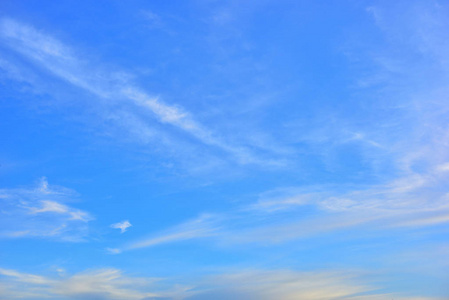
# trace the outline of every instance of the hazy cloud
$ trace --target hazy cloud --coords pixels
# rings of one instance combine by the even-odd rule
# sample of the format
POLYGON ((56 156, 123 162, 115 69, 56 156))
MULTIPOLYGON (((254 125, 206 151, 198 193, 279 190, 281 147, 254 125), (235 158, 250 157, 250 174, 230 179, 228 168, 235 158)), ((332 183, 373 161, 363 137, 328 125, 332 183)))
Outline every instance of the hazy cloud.
MULTIPOLYGON (((203 125, 196 121, 192 114, 179 106, 167 104, 157 97, 151 95, 129 82, 128 78, 116 72, 112 75, 98 67, 95 70, 76 54, 74 50, 60 41, 32 27, 8 18, 2 18, 0 22, 0 38, 12 49, 30 59, 35 63, 51 72, 62 79, 75 86, 85 90, 103 99, 114 99, 114 101, 123 102, 134 107, 130 111, 137 109, 152 113, 155 118, 161 123, 171 125, 180 129, 185 133, 210 146, 216 147, 230 154, 240 163, 245 164, 250 163, 265 164, 265 160, 256 157, 247 147, 232 145, 228 142, 223 140, 203 125)), ((105 106, 109 102, 100 102, 105 106)))
POLYGON ((88 222, 93 219, 91 215, 85 211, 71 207, 66 202, 72 202, 78 197, 74 191, 64 187, 49 185, 47 180, 44 176, 38 186, 33 188, 22 188, 0 189, 0 225, 1 223, 0 237, 6 238, 33 237, 53 238, 54 239, 72 241, 81 241, 88 233, 88 222))
POLYGON ((169 289, 163 284, 157 283, 161 280, 157 278, 143 278, 127 276, 117 269, 103 269, 91 270, 79 273, 69 276, 60 276, 48 277, 18 272, 14 270, 0 269, 0 279, 4 287, 3 296, 9 298, 3 298, 0 295, 0 299, 45 299, 50 298, 65 299, 85 299, 108 300, 137 299, 135 300, 149 299, 169 296, 169 299, 181 299, 174 297, 178 290, 182 291, 182 289, 169 289))

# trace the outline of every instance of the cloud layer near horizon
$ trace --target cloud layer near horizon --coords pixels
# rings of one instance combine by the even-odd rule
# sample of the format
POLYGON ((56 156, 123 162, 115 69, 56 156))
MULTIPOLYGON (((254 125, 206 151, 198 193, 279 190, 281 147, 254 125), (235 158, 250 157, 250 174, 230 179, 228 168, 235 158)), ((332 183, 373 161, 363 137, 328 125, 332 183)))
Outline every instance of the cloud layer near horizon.
POLYGON ((271 300, 280 299, 284 300, 305 299, 313 300, 328 299, 357 299, 361 300, 384 299, 391 297, 403 300, 438 300, 438 298, 399 297, 398 295, 377 292, 378 287, 374 288, 362 283, 360 275, 354 272, 297 272, 286 270, 248 270, 211 275, 203 278, 194 283, 192 279, 182 279, 189 284, 169 283, 160 278, 141 278, 126 276, 122 271, 115 269, 107 269, 91 270, 71 275, 63 273, 50 277, 24 273, 13 270, 0 268, 1 292, 0 299, 93 299, 109 300, 116 299, 124 299, 149 300, 164 299, 168 300, 183 299, 195 300, 212 299, 220 300, 229 299, 256 299, 271 300))

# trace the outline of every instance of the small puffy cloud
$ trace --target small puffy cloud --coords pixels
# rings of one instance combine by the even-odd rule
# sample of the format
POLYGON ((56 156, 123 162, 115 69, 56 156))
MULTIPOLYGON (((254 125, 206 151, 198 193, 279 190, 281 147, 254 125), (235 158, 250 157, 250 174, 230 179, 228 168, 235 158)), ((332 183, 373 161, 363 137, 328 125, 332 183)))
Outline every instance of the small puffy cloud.
POLYGON ((123 233, 127 231, 127 228, 131 227, 132 225, 128 220, 124 220, 124 221, 116 223, 110 225, 110 227, 116 229, 120 229, 121 233, 123 233))
POLYGON ((50 185, 44 176, 36 188, 18 188, 0 189, 1 200, 0 205, 0 237, 16 238, 33 237, 39 237, 50 238, 69 241, 80 241, 87 235, 88 229, 88 222, 93 219, 88 212, 70 206, 65 202, 72 202, 77 198, 77 194, 73 190, 59 186, 50 185))

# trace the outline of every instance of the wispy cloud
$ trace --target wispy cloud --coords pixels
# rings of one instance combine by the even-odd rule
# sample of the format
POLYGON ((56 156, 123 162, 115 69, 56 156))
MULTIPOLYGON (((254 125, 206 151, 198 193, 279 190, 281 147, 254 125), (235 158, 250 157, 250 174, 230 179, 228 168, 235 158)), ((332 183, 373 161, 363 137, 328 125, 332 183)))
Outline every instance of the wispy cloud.
POLYGON ((141 12, 141 14, 147 22, 149 27, 152 29, 160 29, 164 28, 164 23, 161 16, 152 11, 148 10, 146 10, 141 12))
POLYGON ((0 277, 2 296, 11 299, 30 299, 30 300, 51 298, 66 299, 99 299, 103 300, 122 299, 132 299, 147 300, 151 299, 178 300, 234 299, 282 300, 307 299, 313 300, 330 299, 377 300, 393 298, 403 300, 436 300, 440 298, 422 297, 408 297, 400 294, 379 292, 379 287, 366 284, 359 272, 326 271, 312 271, 304 272, 289 270, 242 269, 206 275, 196 278, 183 279, 184 284, 175 283, 171 280, 158 278, 131 277, 116 269, 104 269, 90 270, 72 275, 46 276, 24 273, 14 270, 0 268, 0 277))
POLYGON ((248 147, 233 145, 221 138, 196 120, 192 114, 179 106, 166 104, 158 97, 149 94, 129 81, 127 76, 123 76, 124 72, 117 72, 109 73, 79 57, 74 50, 57 39, 34 28, 11 19, 3 18, 0 22, 0 37, 5 44, 31 61, 50 72, 54 75, 75 86, 91 93, 100 99, 102 105, 111 106, 116 103, 121 102, 131 106, 135 109, 150 113, 162 124, 170 125, 181 130, 202 143, 222 150, 229 154, 238 162, 242 164, 253 163, 266 165, 267 161, 258 158, 248 147))
POLYGON ((103 269, 91 270, 69 276, 59 276, 49 277, 19 272, 15 270, 0 269, 0 280, 4 283, 1 299, 7 299, 2 297, 8 297, 8 299, 45 299, 49 298, 66 299, 100 299, 104 300, 121 299, 180 299, 178 294, 189 294, 184 292, 188 288, 176 287, 167 288, 166 284, 160 283, 161 279, 155 278, 149 278, 129 277, 119 270, 115 269, 103 269))
POLYGON ((144 238, 126 245, 120 248, 108 248, 107 251, 112 254, 118 254, 124 251, 134 250, 137 249, 151 247, 164 244, 189 240, 210 237, 215 236, 219 228, 219 222, 222 216, 216 215, 205 214, 195 219, 176 226, 159 234, 144 238))
POLYGON ((223 299, 227 298, 238 299, 283 299, 287 300, 292 299, 346 299, 351 296, 374 289, 351 281, 355 281, 354 275, 341 273, 323 272, 297 272, 286 270, 266 271, 268 270, 245 270, 239 272, 223 274, 211 277, 209 283, 211 291, 195 296, 189 299, 223 299))
POLYGON ((394 227, 422 227, 443 224, 448 222, 449 208, 446 185, 448 175, 437 172, 431 172, 425 175, 416 174, 397 179, 383 185, 377 185, 369 187, 337 187, 327 186, 320 188, 316 187, 308 191, 304 188, 282 190, 275 193, 269 193, 269 197, 264 196, 257 202, 242 209, 243 219, 256 215, 265 216, 260 223, 256 223, 240 231, 241 239, 238 234, 233 235, 235 239, 242 242, 258 240, 262 242, 268 240, 277 242, 286 241, 307 236, 311 236, 331 231, 348 229, 357 227, 391 231, 394 227), (271 226, 267 220, 278 220, 278 216, 282 216, 282 222, 275 221, 271 226), (303 212, 309 212, 299 220, 295 217, 303 212))
POLYGON ((25 237, 40 237, 51 238, 60 240, 75 241, 81 240, 88 234, 88 222, 93 219, 89 212, 74 208, 64 203, 76 199, 76 192, 65 187, 49 185, 47 180, 44 176, 38 186, 34 188, 26 188, 0 189, 1 226, 0 237, 8 237, 12 238, 25 237))
POLYGON ((210 276, 204 280, 198 289, 199 293, 187 299, 196 300, 217 299, 256 300, 271 300, 280 299, 285 300, 308 299, 312 300, 325 299, 336 299, 379 300, 391 298, 405 300, 432 299, 436 300, 439 298, 413 297, 408 297, 400 294, 386 293, 379 292, 379 287, 374 287, 363 282, 357 272, 317 271, 301 272, 289 270, 266 270, 248 269, 224 273, 210 276))
POLYGON ((262 245, 276 244, 336 231, 363 228, 378 231, 399 229, 405 227, 418 227, 435 226, 449 222, 449 207, 446 183, 449 178, 449 173, 436 166, 429 174, 416 174, 396 179, 384 184, 367 187, 358 186, 342 187, 330 186, 307 188, 306 187, 281 189, 264 193, 257 202, 237 207, 232 210, 200 217, 196 220, 179 225, 159 234, 155 234, 150 238, 144 238, 133 244, 121 248, 116 253, 140 248, 151 247, 161 244, 201 238, 209 238, 221 244, 245 244, 249 243, 262 245))

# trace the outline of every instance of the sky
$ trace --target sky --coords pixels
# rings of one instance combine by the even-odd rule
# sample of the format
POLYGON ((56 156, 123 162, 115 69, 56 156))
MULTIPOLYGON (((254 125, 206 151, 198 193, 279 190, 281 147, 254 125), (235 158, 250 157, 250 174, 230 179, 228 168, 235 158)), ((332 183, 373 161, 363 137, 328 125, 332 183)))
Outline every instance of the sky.
POLYGON ((288 0, 90 1, 6 0, 0 2, 0 299, 117 300, 329 300, 449 300, 449 20, 449 1, 439 0, 348 0, 344 1, 288 0))

